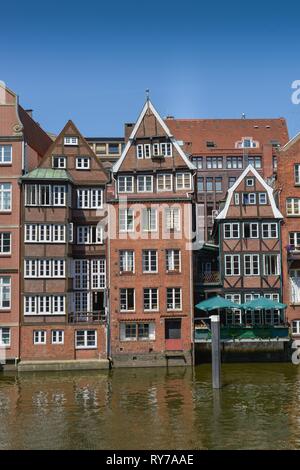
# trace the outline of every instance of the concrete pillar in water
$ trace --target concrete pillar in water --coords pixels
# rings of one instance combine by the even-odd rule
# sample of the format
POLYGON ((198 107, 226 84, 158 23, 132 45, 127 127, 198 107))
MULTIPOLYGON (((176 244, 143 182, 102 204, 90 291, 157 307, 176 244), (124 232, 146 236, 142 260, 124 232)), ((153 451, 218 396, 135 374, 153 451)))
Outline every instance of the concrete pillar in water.
POLYGON ((212 383, 213 389, 221 389, 221 362, 220 339, 220 319, 219 315, 210 315, 211 323, 211 339, 212 361, 212 383))

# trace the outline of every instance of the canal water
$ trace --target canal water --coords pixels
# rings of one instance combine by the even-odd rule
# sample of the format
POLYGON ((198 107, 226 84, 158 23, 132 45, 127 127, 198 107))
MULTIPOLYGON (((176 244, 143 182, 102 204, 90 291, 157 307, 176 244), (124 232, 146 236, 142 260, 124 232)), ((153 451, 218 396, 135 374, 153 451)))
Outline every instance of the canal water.
POLYGON ((125 369, 99 372, 22 373, 18 375, 6 372, 0 374, 0 449, 202 449, 300 449, 300 367, 290 364, 222 364, 223 387, 220 392, 211 391, 211 365, 202 365, 195 368, 172 368, 125 369))

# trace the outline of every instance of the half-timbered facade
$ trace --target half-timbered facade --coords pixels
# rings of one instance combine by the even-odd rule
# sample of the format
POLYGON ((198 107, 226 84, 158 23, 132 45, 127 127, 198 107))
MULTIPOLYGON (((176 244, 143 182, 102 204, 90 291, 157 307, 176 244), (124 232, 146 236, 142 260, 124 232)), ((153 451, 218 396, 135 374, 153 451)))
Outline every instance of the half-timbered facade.
MULTIPOLYGON (((229 190, 224 207, 216 218, 220 248, 220 270, 223 296, 238 304, 247 303, 257 298, 264 297, 278 302, 282 300, 281 251, 281 225, 283 217, 277 207, 272 189, 253 166, 249 165, 229 190)), ((277 325, 284 322, 280 310, 270 311, 237 310, 226 313, 225 324, 263 325, 267 324, 277 325)))
MULTIPOLYGON (((114 364, 149 365, 166 364, 171 358, 184 363, 191 363, 191 358, 193 297, 192 284, 192 254, 190 247, 192 224, 192 207, 194 166, 189 160, 149 100, 147 100, 130 136, 120 159, 113 167, 114 186, 110 192, 111 211, 115 221, 115 236, 110 236, 109 247, 110 264, 111 354, 114 364)), ((110 229, 114 228, 110 216, 110 229)))
POLYGON ((21 310, 22 314, 22 329, 21 352, 22 361, 35 360, 65 360, 98 359, 107 357, 106 315, 106 256, 104 235, 103 210, 107 177, 101 163, 71 120, 66 125, 54 142, 37 168, 22 178, 23 209, 22 292, 21 310))

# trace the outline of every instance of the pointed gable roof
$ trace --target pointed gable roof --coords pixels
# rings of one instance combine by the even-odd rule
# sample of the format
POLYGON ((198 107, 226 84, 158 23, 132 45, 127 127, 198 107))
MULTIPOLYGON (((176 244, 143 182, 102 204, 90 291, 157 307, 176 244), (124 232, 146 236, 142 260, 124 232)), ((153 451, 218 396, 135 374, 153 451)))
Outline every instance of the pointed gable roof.
POLYGON ((138 133, 139 129, 146 114, 149 110, 153 114, 163 131, 169 138, 171 142, 186 165, 190 170, 196 170, 196 168, 191 162, 188 158, 185 153, 180 146, 177 141, 171 133, 168 127, 155 108, 150 100, 147 100, 144 106, 134 127, 126 145, 119 160, 116 162, 112 168, 112 173, 117 173, 120 169, 133 142, 138 133))
POLYGON ((269 197, 270 202, 273 212, 274 218, 283 219, 281 212, 277 208, 273 194, 273 187, 269 186, 258 172, 252 165, 248 165, 247 167, 239 177, 231 188, 228 189, 226 201, 225 206, 221 212, 217 215, 215 219, 218 220, 226 219, 228 210, 234 193, 235 191, 243 180, 249 173, 250 171, 253 175, 266 190, 269 197))
POLYGON ((288 141, 284 146, 280 148, 280 151, 284 151, 283 152, 287 150, 299 141, 300 137, 300 132, 298 132, 295 136, 288 141))
MULTIPOLYGON (((96 182, 104 184, 108 182, 109 178, 107 173, 101 162, 92 149, 72 120, 69 120, 59 134, 52 143, 48 150, 39 164, 39 168, 46 168, 50 166, 47 164, 58 146, 61 146, 63 141, 64 136, 74 135, 78 136, 79 141, 81 141, 85 148, 83 153, 91 157, 95 163, 95 167, 98 171, 101 176, 98 181, 95 178, 95 172, 93 172, 93 182, 96 182)), ((70 170, 66 170, 68 174, 70 174, 70 170)), ((70 175, 69 175, 71 179, 75 179, 70 175)), ((67 157, 70 155, 66 155, 67 157)))

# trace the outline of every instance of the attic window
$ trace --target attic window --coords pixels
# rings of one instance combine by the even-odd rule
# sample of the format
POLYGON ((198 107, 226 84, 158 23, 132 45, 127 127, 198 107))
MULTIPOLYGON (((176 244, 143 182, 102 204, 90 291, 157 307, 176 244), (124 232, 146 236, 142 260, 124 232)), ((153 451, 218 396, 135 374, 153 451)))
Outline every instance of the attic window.
POLYGON ((76 160, 76 169, 83 170, 91 169, 90 168, 90 158, 88 157, 77 157, 76 160))
POLYGON ((63 156, 53 156, 52 161, 52 167, 55 168, 59 169, 66 168, 66 158, 63 156))
POLYGON ((247 178, 246 183, 247 186, 249 187, 253 187, 254 185, 254 179, 252 178, 247 178))
POLYGON ((258 141, 254 141, 252 137, 243 137, 241 141, 236 142, 235 147, 238 148, 255 148, 259 147, 259 143, 258 141))
POLYGON ((214 141, 206 141, 206 145, 209 149, 210 148, 216 147, 216 145, 214 141))
POLYGON ((75 146, 79 145, 78 144, 78 137, 71 136, 68 136, 64 137, 64 145, 75 146))
POLYGON ((276 148, 280 147, 280 142, 277 140, 270 140, 270 142, 272 146, 272 147, 276 148))

